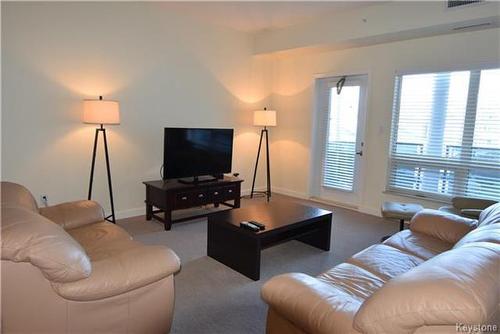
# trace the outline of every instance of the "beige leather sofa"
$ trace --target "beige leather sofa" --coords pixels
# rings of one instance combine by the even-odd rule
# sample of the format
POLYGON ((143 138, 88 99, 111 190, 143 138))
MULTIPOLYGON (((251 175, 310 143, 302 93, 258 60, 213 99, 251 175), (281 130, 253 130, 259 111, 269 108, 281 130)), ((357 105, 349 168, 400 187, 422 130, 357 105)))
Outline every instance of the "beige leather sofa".
POLYGON ((179 259, 172 250, 161 246, 146 246, 135 241, 120 227, 104 221, 102 208, 94 201, 77 201, 39 209, 30 192, 20 185, 2 181, 1 271, 2 333, 169 333, 173 314, 174 296, 174 275, 180 268, 179 259))
POLYGON ((316 277, 298 273, 286 274, 274 277, 262 287, 262 296, 269 306, 267 325, 267 333, 321 333, 328 334, 365 333, 401 334, 408 333, 455 333, 472 328, 492 331, 492 327, 476 327, 480 325, 498 326, 499 319, 500 265, 500 204, 495 204, 482 212, 478 221, 435 210, 423 210, 412 219, 409 230, 397 233, 383 243, 371 246, 330 270, 316 277))
POLYGON ((498 201, 468 197, 454 197, 451 201, 451 205, 443 206, 438 209, 450 213, 451 213, 469 218, 477 219, 482 211, 488 207, 497 203, 498 201))

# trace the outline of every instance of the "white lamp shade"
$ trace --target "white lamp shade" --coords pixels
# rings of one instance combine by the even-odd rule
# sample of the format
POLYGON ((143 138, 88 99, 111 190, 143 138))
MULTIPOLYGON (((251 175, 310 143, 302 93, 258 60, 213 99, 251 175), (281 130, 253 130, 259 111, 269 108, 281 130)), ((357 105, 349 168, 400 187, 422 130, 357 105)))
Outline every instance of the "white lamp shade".
POLYGON ((84 123, 95 124, 120 124, 120 116, 119 105, 118 101, 104 100, 84 100, 84 110, 82 119, 84 123))
POLYGON ((276 118, 276 111, 274 110, 256 110, 258 111, 254 111, 254 125, 257 126, 275 126, 277 125, 276 118))

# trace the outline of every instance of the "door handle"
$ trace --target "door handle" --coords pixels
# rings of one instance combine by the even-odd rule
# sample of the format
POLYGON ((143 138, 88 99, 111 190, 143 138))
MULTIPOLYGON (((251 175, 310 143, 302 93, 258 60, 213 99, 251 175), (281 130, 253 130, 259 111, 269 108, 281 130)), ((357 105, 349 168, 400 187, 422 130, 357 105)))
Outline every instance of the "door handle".
POLYGON ((362 156, 363 156, 363 151, 361 150, 354 153, 357 155, 362 156))

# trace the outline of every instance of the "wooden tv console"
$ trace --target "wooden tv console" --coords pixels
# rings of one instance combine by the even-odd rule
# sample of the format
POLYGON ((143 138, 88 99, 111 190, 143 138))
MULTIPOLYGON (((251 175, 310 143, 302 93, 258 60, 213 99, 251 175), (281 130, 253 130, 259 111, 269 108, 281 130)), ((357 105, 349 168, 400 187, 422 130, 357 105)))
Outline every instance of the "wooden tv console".
POLYGON ((160 180, 143 182, 146 187, 146 220, 150 220, 154 218, 164 223, 165 230, 170 230, 173 223, 189 220, 200 217, 206 216, 206 214, 193 216, 172 220, 172 211, 181 209, 185 209, 210 204, 214 204, 217 208, 220 204, 234 208, 240 208, 241 188, 242 180, 235 177, 224 176, 224 178, 209 182, 185 184, 180 182, 176 179, 170 180, 160 180), (164 218, 156 214, 164 212, 164 218), (234 204, 227 203, 232 200, 234 204))

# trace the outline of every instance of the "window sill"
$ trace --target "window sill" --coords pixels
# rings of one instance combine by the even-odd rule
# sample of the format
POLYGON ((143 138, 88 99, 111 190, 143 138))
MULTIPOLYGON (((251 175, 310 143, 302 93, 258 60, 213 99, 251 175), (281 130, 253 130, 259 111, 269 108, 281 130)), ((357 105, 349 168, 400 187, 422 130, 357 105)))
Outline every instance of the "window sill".
POLYGON ((383 194, 393 195, 411 198, 415 199, 424 200, 441 204, 451 204, 451 199, 445 200, 447 199, 433 197, 429 196, 419 195, 406 193, 406 192, 391 190, 385 190, 384 189, 383 194))

